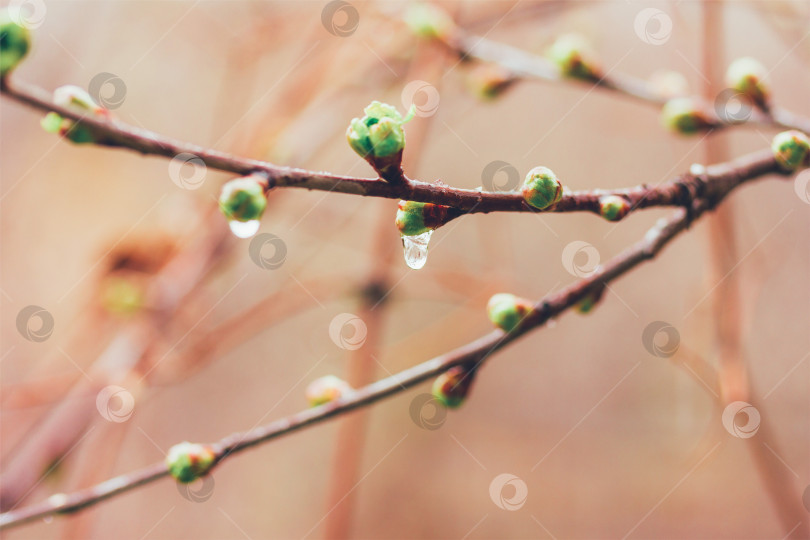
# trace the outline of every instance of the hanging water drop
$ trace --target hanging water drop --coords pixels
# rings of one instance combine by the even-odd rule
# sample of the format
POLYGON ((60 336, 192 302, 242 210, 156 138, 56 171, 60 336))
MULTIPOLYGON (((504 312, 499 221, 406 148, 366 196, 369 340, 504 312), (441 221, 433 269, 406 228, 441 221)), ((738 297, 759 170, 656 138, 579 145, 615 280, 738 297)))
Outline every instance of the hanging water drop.
POLYGON ((255 235, 260 227, 260 220, 254 220, 243 222, 236 220, 229 221, 229 226, 233 234, 239 238, 249 238, 255 235))
POLYGON ((426 263, 427 258, 429 241, 434 231, 430 230, 422 234, 411 236, 403 236, 402 240, 404 251, 404 256, 406 264, 413 269, 422 269, 426 263))

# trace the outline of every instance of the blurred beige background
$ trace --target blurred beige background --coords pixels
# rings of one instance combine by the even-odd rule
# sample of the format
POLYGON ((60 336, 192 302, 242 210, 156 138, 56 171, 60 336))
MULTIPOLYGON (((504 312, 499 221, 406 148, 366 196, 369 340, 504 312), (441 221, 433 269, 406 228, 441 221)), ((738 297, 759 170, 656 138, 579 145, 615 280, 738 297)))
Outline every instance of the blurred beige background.
MULTIPOLYGON (((746 446, 763 442, 732 437, 722 427, 720 406, 677 360, 652 357, 643 347, 640 334, 651 321, 667 321, 680 331, 681 348, 716 363, 714 334, 707 220, 702 220, 655 259, 619 280, 592 315, 569 313, 500 353, 481 371, 468 403, 436 430, 421 429, 410 418, 409 405, 427 384, 372 406, 356 490, 352 536, 360 538, 610 538, 631 537, 780 538, 785 535, 746 446), (490 497, 490 482, 503 472, 524 480, 529 494, 520 511, 501 510, 490 497)), ((276 290, 301 302, 302 308, 214 358, 201 369, 171 371, 177 356, 167 353, 164 376, 139 386, 136 377, 117 382, 137 396, 133 416, 118 424, 94 415, 80 443, 27 498, 24 505, 159 461, 171 445, 182 440, 211 441, 303 409, 305 383, 323 374, 345 375, 350 355, 329 340, 328 325, 337 314, 359 310, 357 293, 376 260, 385 256, 374 244, 380 222, 390 229, 391 284, 374 379, 382 378, 488 333, 485 305, 491 293, 507 291, 535 300, 574 281, 561 263, 561 250, 574 239, 590 242, 605 261, 636 240, 667 211, 645 210, 614 226, 591 215, 480 215, 462 218, 436 232, 424 270, 406 268, 392 222, 397 202, 291 189, 273 193, 261 229, 283 238, 289 252, 282 268, 262 271, 248 257, 246 240, 232 240, 168 341, 184 348, 184 329, 197 336, 276 290), (337 295, 312 285, 326 280, 339 283, 337 295)), ((65 83, 85 86, 98 72, 113 72, 126 82, 126 100, 114 113, 126 122, 195 143, 308 169, 367 176, 372 172, 345 144, 344 128, 374 98, 402 107, 400 94, 415 72, 408 66, 417 42, 395 17, 403 4, 352 2, 361 16, 358 30, 348 38, 331 35, 320 22, 324 2, 59 2, 50 2, 32 52, 14 76, 50 90, 65 83)), ((209 170, 199 190, 183 190, 169 179, 166 160, 125 151, 72 146, 40 130, 40 114, 2 98, 0 104, 2 379, 4 395, 37 381, 57 380, 31 397, 3 401, 0 449, 5 474, 24 440, 54 405, 47 393, 91 369, 101 345, 132 320, 113 319, 71 338, 94 303, 108 250, 158 237, 192 237, 228 175, 209 170), (55 333, 43 343, 28 342, 16 331, 15 316, 32 303, 54 314, 55 333)), ((415 119, 405 130, 427 129, 419 164, 408 175, 472 189, 481 184, 481 170, 494 159, 508 161, 523 174, 534 165, 548 165, 572 189, 609 188, 659 182, 706 160, 706 140, 676 137, 660 128, 656 108, 582 86, 522 82, 494 103, 481 102, 466 89, 467 66, 457 64, 432 80, 442 98, 435 116, 415 119)), ((810 207, 795 194, 792 180, 766 179, 732 194, 739 263, 728 277, 740 286, 742 346, 764 424, 772 430, 797 499, 810 482, 810 333, 809 243, 810 207)), ((214 471, 215 490, 204 503, 185 500, 170 479, 157 482, 70 518, 59 517, 10 531, 7 538, 273 538, 322 537, 337 420, 282 438, 228 460, 214 471)), ((614 2, 548 3, 475 2, 448 4, 464 28, 539 53, 560 33, 577 30, 593 40, 606 67, 644 78, 660 68, 679 70, 700 93, 703 6, 696 2, 614 2), (653 5, 672 16, 672 38, 658 47, 642 42, 632 28, 638 11, 653 5)), ((768 66, 779 105, 810 116, 810 10, 805 2, 737 2, 724 4, 722 68, 735 58, 752 54, 768 66)), ((766 147, 774 131, 742 128, 714 135, 734 156, 766 147)))

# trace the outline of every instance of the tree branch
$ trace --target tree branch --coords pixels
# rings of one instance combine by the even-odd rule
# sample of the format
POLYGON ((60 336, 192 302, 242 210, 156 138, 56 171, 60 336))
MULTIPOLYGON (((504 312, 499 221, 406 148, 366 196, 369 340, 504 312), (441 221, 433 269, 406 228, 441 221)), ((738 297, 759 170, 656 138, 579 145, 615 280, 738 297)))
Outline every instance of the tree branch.
MULTIPOLYGON (((585 80, 563 76, 555 64, 544 57, 532 54, 513 46, 497 42, 456 29, 453 34, 440 41, 464 60, 471 59, 498 65, 510 73, 515 80, 537 80, 551 82, 568 82, 588 86, 593 85, 659 108, 667 102, 668 98, 653 91, 645 80, 625 74, 613 71, 594 81, 585 80)), ((728 123, 715 116, 713 130, 727 128, 738 125, 765 126, 783 129, 795 129, 810 134, 810 119, 776 106, 772 106, 766 111, 752 109, 750 117, 745 121, 728 123)))
MULTIPOLYGON (((232 434, 211 445, 219 462, 239 452, 392 396, 440 374, 455 366, 474 364, 477 368, 494 353, 525 334, 544 325, 548 320, 562 313, 596 290, 615 280, 643 262, 652 259, 673 239, 704 213, 714 208, 726 195, 749 179, 771 173, 782 173, 774 159, 748 157, 735 161, 736 165, 724 164, 708 167, 707 174, 713 178, 715 187, 709 196, 693 197, 688 206, 675 212, 672 217, 654 226, 641 240, 598 268, 593 274, 539 301, 532 312, 510 333, 496 330, 474 341, 389 377, 370 384, 327 404, 305 410, 246 432, 232 434)), ((165 463, 157 463, 137 471, 119 476, 92 487, 69 494, 56 494, 41 503, 0 514, 0 530, 52 515, 72 513, 169 475, 165 463)))
POLYGON ((732 163, 719 165, 708 169, 705 175, 686 174, 653 187, 645 185, 613 190, 578 191, 565 193, 560 201, 545 210, 538 210, 528 205, 519 192, 484 192, 476 190, 453 188, 439 183, 433 184, 407 178, 402 183, 392 184, 380 179, 343 176, 276 165, 268 162, 238 156, 170 138, 116 120, 90 116, 72 109, 55 105, 46 91, 33 85, 5 80, 0 85, 2 93, 14 100, 45 112, 53 111, 66 118, 82 123, 102 137, 105 145, 130 149, 146 155, 154 155, 171 158, 184 153, 192 154, 202 160, 207 167, 244 176, 253 173, 258 173, 267 178, 267 188, 290 187, 383 198, 408 200, 449 206, 448 219, 471 213, 512 212, 589 212, 600 215, 600 198, 610 194, 625 198, 630 203, 631 211, 651 207, 688 205, 694 197, 712 198, 725 189, 724 181, 715 171, 726 166, 743 167, 742 173, 748 180, 774 168, 770 151, 749 154, 732 163))

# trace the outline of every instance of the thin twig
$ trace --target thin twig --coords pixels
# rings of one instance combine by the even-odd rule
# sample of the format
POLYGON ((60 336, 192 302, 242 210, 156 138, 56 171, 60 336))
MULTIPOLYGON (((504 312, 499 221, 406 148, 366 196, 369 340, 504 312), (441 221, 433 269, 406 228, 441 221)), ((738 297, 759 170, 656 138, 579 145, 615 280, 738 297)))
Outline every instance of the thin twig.
MULTIPOLYGON (((392 184, 380 179, 343 176, 275 165, 268 162, 236 156, 220 151, 173 139, 111 119, 88 116, 80 112, 53 104, 49 94, 36 86, 5 80, 0 89, 8 97, 43 111, 53 111, 64 117, 80 122, 102 136, 106 145, 126 148, 146 154, 173 158, 180 154, 193 154, 211 168, 243 175, 259 172, 268 178, 269 187, 294 187, 357 195, 433 203, 451 207, 448 219, 469 213, 512 212, 539 212, 526 203, 519 192, 491 192, 454 188, 441 184, 433 184, 405 178, 405 182, 392 184)), ((560 201, 541 212, 586 212, 600 214, 600 198, 609 195, 617 195, 626 199, 633 210, 652 207, 687 205, 693 196, 712 198, 716 193, 725 191, 710 170, 706 175, 698 176, 687 174, 656 186, 641 186, 612 190, 577 191, 565 193, 560 201)), ((769 151, 744 155, 739 161, 768 167, 772 159, 769 151)))
MULTIPOLYGON (((532 54, 513 46, 497 42, 456 29, 454 33, 441 41, 462 58, 495 64, 505 69, 511 76, 513 81, 524 80, 537 80, 551 82, 565 82, 587 86, 593 86, 616 93, 659 108, 668 101, 668 98, 654 91, 645 80, 612 70, 597 80, 592 81, 563 76, 555 64, 544 57, 532 54)), ((724 122, 716 114, 711 127, 713 130, 745 125, 752 127, 770 127, 782 129, 796 129, 810 134, 810 119, 776 106, 770 106, 767 111, 752 109, 748 120, 736 122, 724 122)))
MULTIPOLYGON (((732 167, 727 164, 710 167, 718 189, 712 198, 695 197, 689 207, 676 211, 672 217, 659 223, 648 232, 643 239, 601 266, 591 275, 538 302, 534 310, 516 329, 509 333, 497 330, 454 350, 359 389, 335 401, 297 413, 243 433, 235 433, 212 445, 219 463, 236 453, 384 399, 438 375, 452 367, 464 364, 481 364, 494 353, 530 331, 542 326, 550 319, 562 313, 596 290, 615 280, 643 262, 654 258, 662 248, 705 212, 712 209, 731 191, 749 179, 771 173, 781 173, 776 160, 749 160, 732 167)), ((0 530, 52 515, 72 513, 168 475, 165 463, 158 463, 140 470, 117 477, 92 487, 69 494, 56 494, 43 502, 0 515, 0 530)))

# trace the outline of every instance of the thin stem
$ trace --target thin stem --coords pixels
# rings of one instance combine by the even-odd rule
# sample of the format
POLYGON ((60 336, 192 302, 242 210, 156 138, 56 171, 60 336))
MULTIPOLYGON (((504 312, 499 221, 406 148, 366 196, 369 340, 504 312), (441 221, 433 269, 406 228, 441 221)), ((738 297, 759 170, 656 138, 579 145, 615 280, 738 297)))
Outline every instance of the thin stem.
MULTIPOLYGON (((458 30, 441 42, 465 60, 469 59, 496 64, 509 72, 515 81, 522 80, 537 80, 551 82, 566 82, 588 86, 595 86, 658 108, 667 102, 668 98, 654 91, 645 80, 626 74, 613 71, 594 81, 563 76, 555 64, 543 57, 532 54, 515 47, 458 30)), ((747 120, 739 122, 724 122, 716 115, 708 129, 714 130, 743 125, 754 127, 769 127, 783 129, 796 129, 810 134, 810 119, 779 107, 770 107, 768 111, 753 110, 747 120)))

